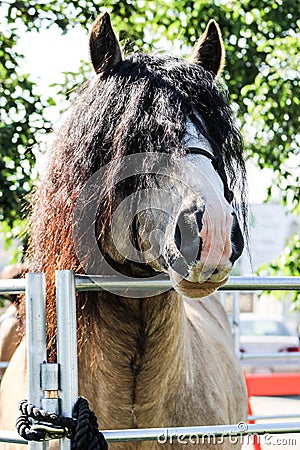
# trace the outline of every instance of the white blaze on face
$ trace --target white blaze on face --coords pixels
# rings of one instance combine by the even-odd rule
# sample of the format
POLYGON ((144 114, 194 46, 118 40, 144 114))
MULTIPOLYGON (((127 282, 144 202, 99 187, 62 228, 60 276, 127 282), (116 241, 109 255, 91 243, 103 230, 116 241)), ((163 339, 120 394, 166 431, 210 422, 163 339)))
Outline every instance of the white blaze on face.
POLYGON ((196 166, 200 173, 205 174, 205 179, 203 176, 192 182, 193 186, 197 192, 200 192, 205 204, 205 208, 202 220, 202 228, 199 235, 202 239, 201 259, 191 272, 190 276, 192 281, 205 281, 217 270, 219 271, 215 275, 215 279, 220 280, 227 277, 232 265, 229 259, 232 253, 231 244, 231 232, 233 220, 232 212, 232 208, 225 198, 223 184, 218 174, 213 167, 211 162, 206 156, 190 154, 185 156, 189 162, 196 166))
MULTIPOLYGON (((196 167, 199 172, 199 179, 190 180, 194 190, 200 194, 204 202, 205 208, 202 220, 202 227, 200 234, 202 241, 201 258, 192 269, 187 279, 193 282, 199 282, 208 280, 212 276, 212 281, 221 281, 227 278, 232 266, 230 258, 232 252, 231 243, 231 233, 233 221, 232 210, 231 206, 224 197, 224 188, 223 183, 218 173, 214 168, 210 159, 202 154, 192 153, 186 155, 185 159, 196 167)), ((202 135, 191 120, 187 118, 187 127, 184 142, 185 146, 199 148, 204 150, 213 156, 213 151, 211 146, 207 139, 202 135)))

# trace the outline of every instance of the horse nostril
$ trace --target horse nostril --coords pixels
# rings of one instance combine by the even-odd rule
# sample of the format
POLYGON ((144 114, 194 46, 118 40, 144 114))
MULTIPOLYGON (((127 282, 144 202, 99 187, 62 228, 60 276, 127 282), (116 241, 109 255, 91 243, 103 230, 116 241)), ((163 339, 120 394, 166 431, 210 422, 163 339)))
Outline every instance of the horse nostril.
POLYGON ((233 222, 231 232, 232 252, 230 258, 231 263, 234 264, 236 260, 240 257, 243 251, 244 247, 244 240, 238 221, 236 214, 234 212, 232 213, 233 217, 233 222))
POLYGON ((181 235, 180 228, 177 222, 175 229, 175 233, 174 236, 175 244, 178 250, 180 251, 181 247, 181 235))
POLYGON ((200 259, 201 253, 202 244, 202 240, 199 235, 202 228, 202 219, 204 211, 204 208, 198 209, 195 205, 190 208, 184 210, 179 214, 175 228, 174 239, 177 248, 188 264, 191 264, 200 259))

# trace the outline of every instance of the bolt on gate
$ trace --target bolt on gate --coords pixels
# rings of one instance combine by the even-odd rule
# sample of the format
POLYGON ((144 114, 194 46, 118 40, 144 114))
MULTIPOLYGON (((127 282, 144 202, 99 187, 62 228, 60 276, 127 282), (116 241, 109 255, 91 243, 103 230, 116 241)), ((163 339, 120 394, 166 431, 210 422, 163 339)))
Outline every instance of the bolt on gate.
MULTIPOLYGON (((73 406, 78 398, 77 342, 76 331, 76 303, 75 299, 76 291, 82 291, 108 289, 121 290, 127 289, 144 290, 155 290, 171 288, 171 284, 169 280, 150 281, 132 282, 124 284, 116 279, 98 276, 76 275, 71 271, 56 271, 57 331, 57 364, 47 363, 46 346, 46 330, 45 307, 46 292, 45 287, 45 277, 43 273, 27 273, 25 279, 9 280, 0 280, 0 293, 16 294, 25 292, 26 298, 26 330, 27 352, 28 388, 28 398, 29 402, 48 411, 59 413, 65 416, 71 417, 73 406), (50 391, 58 392, 58 398, 50 398, 50 391)), ((300 422, 257 424, 251 424, 244 426, 240 424, 209 426, 114 430, 102 431, 107 442, 150 441, 158 441, 164 435, 172 436, 174 440, 184 435, 186 438, 198 436, 222 437, 269 434, 300 433, 300 422)), ((247 277, 230 277, 228 283, 219 289, 225 291, 252 290, 300 290, 300 277, 267 277, 249 276, 247 277)), ((24 444, 28 443, 14 432, 0 430, 0 442, 24 444)), ((233 320, 235 345, 237 352, 239 315, 239 306, 236 301, 233 312, 234 316, 233 320)), ((29 442, 30 450, 46 450, 49 444, 45 442, 29 442)), ((60 442, 60 450, 70 450, 70 441, 64 437, 60 442)), ((282 354, 273 354, 266 357, 277 357, 282 358, 282 354)), ((249 355, 253 358, 258 355, 249 355)))

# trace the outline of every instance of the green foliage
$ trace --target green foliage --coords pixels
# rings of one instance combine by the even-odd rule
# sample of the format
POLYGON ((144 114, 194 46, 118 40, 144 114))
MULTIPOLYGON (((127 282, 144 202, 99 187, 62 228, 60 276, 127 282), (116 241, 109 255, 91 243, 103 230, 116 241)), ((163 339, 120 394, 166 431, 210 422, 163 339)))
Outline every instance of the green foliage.
MULTIPOLYGON (((300 63, 299 32, 299 0, 214 0, 154 0, 106 0, 105 7, 111 12, 113 23, 126 52, 141 48, 146 51, 160 49, 167 46, 182 54, 186 54, 204 29, 209 19, 214 18, 220 25, 225 43, 227 56, 224 74, 247 144, 248 155, 256 160, 260 167, 270 167, 274 169, 274 178, 270 184, 269 196, 276 185, 282 190, 282 201, 296 211, 299 207, 300 184, 299 176, 293 168, 295 161, 290 157, 299 158, 299 69, 300 63)), ((5 224, 7 230, 13 230, 27 204, 27 195, 32 188, 35 159, 34 149, 40 133, 48 133, 50 126, 43 113, 46 103, 29 75, 19 73, 18 67, 21 56, 16 53, 14 48, 19 36, 19 30, 36 30, 57 26, 64 34, 79 24, 88 30, 101 9, 95 0, 35 1, 9 0, 2 5, 2 23, 0 59, 1 126, 0 143, 1 158, 0 165, 0 221, 5 224)), ((61 87, 53 80, 52 93, 48 99, 48 105, 56 106, 58 94, 69 95, 75 86, 83 82, 87 73, 86 65, 80 68, 78 73, 66 74, 65 84, 61 87)))
POLYGON ((0 62, 0 148, 1 155, 0 164, 0 220, 2 224, 1 228, 7 238, 7 245, 11 242, 11 238, 19 235, 20 228, 24 228, 22 221, 28 202, 27 197, 32 188, 32 182, 33 168, 35 164, 35 156, 33 152, 33 148, 36 142, 36 136, 39 131, 47 132, 50 126, 43 118, 42 113, 44 105, 42 104, 39 96, 36 92, 35 86, 28 75, 18 73, 18 66, 21 56, 15 52, 16 36, 13 30, 6 31, 1 35, 0 62))
MULTIPOLYGON (((258 272, 260 274, 275 276, 279 274, 283 276, 300 276, 300 234, 295 234, 290 240, 287 244, 282 255, 273 262, 272 264, 267 266, 265 265, 260 268, 258 272)), ((300 292, 295 290, 292 294, 292 300, 294 303, 295 309, 300 309, 300 292)), ((282 298, 282 293, 281 291, 279 295, 278 293, 279 298, 282 298)), ((284 296, 290 296, 290 293, 285 293, 284 296)), ((273 295, 277 295, 274 292, 273 295)))

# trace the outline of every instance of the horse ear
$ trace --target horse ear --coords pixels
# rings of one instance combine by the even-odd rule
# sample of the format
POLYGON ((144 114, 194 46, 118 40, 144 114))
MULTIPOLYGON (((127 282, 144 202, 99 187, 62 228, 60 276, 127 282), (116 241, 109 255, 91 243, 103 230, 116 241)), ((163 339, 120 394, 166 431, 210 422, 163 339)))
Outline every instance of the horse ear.
POLYGON ((204 33, 196 43, 192 51, 189 61, 200 65, 217 75, 222 71, 224 65, 225 59, 225 51, 221 34, 219 27, 214 20, 210 20, 208 24, 204 33))
POLYGON ((98 16, 91 30, 89 43, 90 53, 92 64, 97 74, 116 64, 122 60, 121 50, 119 42, 112 27, 109 13, 105 12, 98 16))

